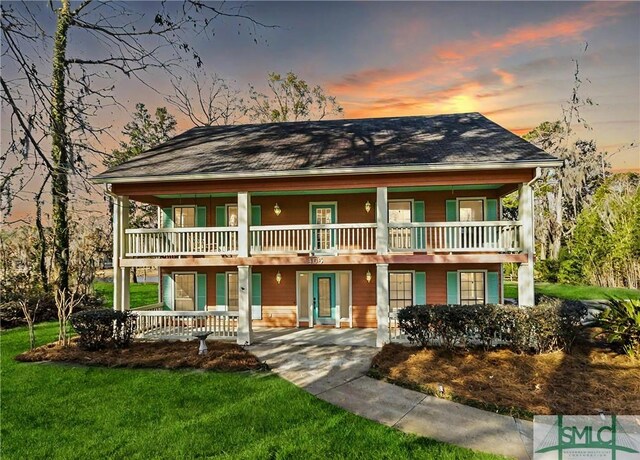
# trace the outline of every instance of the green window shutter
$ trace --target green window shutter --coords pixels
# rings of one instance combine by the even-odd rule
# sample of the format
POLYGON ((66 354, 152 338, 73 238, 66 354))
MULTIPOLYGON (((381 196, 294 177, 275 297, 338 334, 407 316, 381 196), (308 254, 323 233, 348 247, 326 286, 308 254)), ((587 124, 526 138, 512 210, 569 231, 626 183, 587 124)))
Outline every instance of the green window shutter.
POLYGON ((251 280, 251 318, 259 320, 262 319, 262 310, 261 287, 261 273, 252 273, 251 280))
POLYGON ((216 304, 217 310, 226 310, 226 273, 216 273, 216 304))
POLYGON ((251 225, 257 226, 261 225, 261 206, 259 205, 252 205, 251 208, 251 225))
POLYGON ((499 220, 498 217, 498 200, 496 199, 487 199, 486 202, 486 213, 485 213, 487 222, 488 221, 495 221, 499 220))
MULTIPOLYGON (((425 222, 425 205, 424 201, 414 201, 413 206, 413 222, 425 222)), ((417 249, 426 249, 425 234, 425 228, 415 228, 416 246, 417 249)))
MULTIPOLYGON (((458 220, 457 200, 446 200, 446 222, 454 222, 458 220)), ((449 248, 456 244, 456 230, 455 226, 454 228, 446 228, 445 236, 446 238, 446 246, 449 248)))
POLYGON ((205 227, 207 226, 206 219, 206 207, 202 206, 198 206, 196 209, 196 226, 199 227, 205 227))
POLYGON ((446 200, 446 221, 449 222, 454 222, 458 220, 457 209, 457 200, 446 200))
POLYGON ((447 272, 447 303, 453 305, 459 304, 458 293, 458 273, 455 271, 447 272))
POLYGON ((500 302, 499 289, 499 276, 498 272, 487 272, 487 304, 497 304, 500 302))
POLYGON ((173 279, 171 275, 164 274, 162 278, 162 290, 163 300, 164 306, 171 310, 175 309, 174 308, 173 295, 173 279))
POLYGON ((224 206, 217 206, 216 209, 216 226, 219 227, 226 227, 226 207, 224 206))
POLYGON ((426 272, 415 272, 415 289, 416 297, 414 301, 416 305, 426 305, 426 272))
POLYGON ((206 310, 207 289, 206 282, 206 274, 198 273, 197 276, 197 310, 203 311, 206 310))
POLYGON ((166 208, 162 208, 162 228, 173 228, 173 221, 172 210, 171 206, 166 208))

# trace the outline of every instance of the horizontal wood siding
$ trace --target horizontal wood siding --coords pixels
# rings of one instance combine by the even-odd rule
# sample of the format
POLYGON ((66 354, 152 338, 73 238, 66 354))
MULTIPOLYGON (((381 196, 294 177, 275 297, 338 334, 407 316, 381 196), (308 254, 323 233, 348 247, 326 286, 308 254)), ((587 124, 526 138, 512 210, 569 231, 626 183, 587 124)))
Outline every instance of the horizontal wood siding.
POLYGON ((383 186, 393 187, 399 184, 403 186, 454 185, 522 183, 530 181, 534 176, 535 168, 520 169, 512 168, 511 169, 408 173, 347 175, 321 176, 311 176, 294 178, 248 179, 237 180, 161 182, 139 183, 118 183, 112 185, 112 192, 118 195, 135 196, 168 194, 213 193, 236 193, 240 191, 283 191, 323 189, 364 188, 383 186))
MULTIPOLYGON (((254 272, 262 274, 262 320, 254 320, 252 324, 256 326, 281 327, 296 327, 296 272, 316 269, 324 271, 352 270, 352 310, 353 328, 372 328, 377 326, 376 311, 376 265, 357 265, 353 266, 335 265, 332 266, 288 266, 278 267, 268 266, 254 267, 254 272), (367 269, 372 273, 371 283, 367 283, 366 278, 367 269), (281 284, 276 283, 276 274, 279 270, 281 274, 281 284)), ((391 264, 389 270, 413 270, 426 273, 426 299, 428 304, 442 304, 447 302, 447 288, 446 275, 448 271, 475 269, 494 271, 500 273, 500 264, 419 264, 410 266, 391 264)), ((215 306, 216 292, 216 273, 226 272, 216 267, 197 267, 197 273, 207 273, 207 305, 211 307, 215 306)), ((160 275, 181 271, 194 271, 192 267, 161 268, 160 275)), ((348 327, 348 323, 343 322, 341 327, 348 327)), ((309 323, 301 323, 301 327, 306 327, 309 323)))

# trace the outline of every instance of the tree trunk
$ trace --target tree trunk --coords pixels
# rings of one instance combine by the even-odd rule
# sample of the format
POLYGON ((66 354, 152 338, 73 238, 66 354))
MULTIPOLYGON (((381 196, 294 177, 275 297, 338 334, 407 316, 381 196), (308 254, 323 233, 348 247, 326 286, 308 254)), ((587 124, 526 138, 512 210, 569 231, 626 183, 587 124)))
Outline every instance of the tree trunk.
POLYGON ((137 272, 137 267, 133 267, 131 271, 132 275, 132 282, 135 283, 133 284, 138 283, 137 272))
POLYGON ((36 196, 36 218, 35 222, 38 235, 38 264, 42 287, 45 292, 49 292, 50 288, 46 260, 47 244, 45 232, 42 222, 42 204, 41 197, 47 182, 48 175, 36 196))
POLYGON ((69 258, 68 198, 69 188, 68 178, 69 170, 69 148, 66 129, 66 108, 65 97, 66 87, 65 83, 67 36, 72 17, 70 10, 70 0, 61 0, 62 6, 57 12, 57 23, 54 41, 53 56, 51 117, 52 163, 53 168, 52 175, 53 231, 53 263, 56 276, 55 285, 60 292, 68 292, 69 284, 69 274, 68 270, 69 258))

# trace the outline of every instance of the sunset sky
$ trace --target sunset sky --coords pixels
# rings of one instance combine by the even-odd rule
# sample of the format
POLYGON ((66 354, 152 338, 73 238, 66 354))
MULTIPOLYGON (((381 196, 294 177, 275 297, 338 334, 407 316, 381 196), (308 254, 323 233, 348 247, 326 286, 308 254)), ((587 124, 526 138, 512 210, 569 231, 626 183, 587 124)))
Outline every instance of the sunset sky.
MULTIPOLYGON (((637 142, 640 138, 640 2, 442 2, 438 3, 378 2, 335 3, 331 2, 246 3, 244 12, 257 19, 280 27, 258 30, 258 43, 243 29, 239 35, 237 19, 217 23, 215 37, 193 36, 192 45, 202 55, 207 71, 219 74, 245 90, 250 82, 260 88, 271 70, 283 73, 291 70, 313 84, 320 84, 342 104, 345 118, 377 117, 478 111, 516 133, 523 134, 544 120, 557 120, 561 115, 561 103, 570 96, 574 69, 572 58, 579 59, 584 84, 583 95, 590 97, 598 104, 582 113, 594 130, 586 135, 596 139, 600 148, 612 152, 634 141, 635 147, 614 155, 611 160, 616 169, 640 168, 640 153, 637 142)), ((134 80, 123 77, 115 82, 118 100, 130 111, 138 101, 152 107, 167 105, 162 95, 170 90, 167 75, 160 73, 145 76, 145 82, 160 92, 155 92, 134 80)), ((100 116, 102 122, 113 126, 112 132, 116 137, 129 116, 126 110, 107 109, 100 116)), ((129 9, 153 16, 158 7, 156 2, 129 2, 129 9)), ((101 52, 89 43, 73 42, 70 51, 89 55, 101 52)), ((53 27, 53 15, 43 3, 42 26, 53 27)), ((191 127, 185 120, 179 119, 180 131, 191 127)))
MULTIPOLYGON (((235 22, 220 27, 214 40, 193 41, 204 57, 207 68, 237 82, 240 87, 263 82, 268 71, 284 72, 292 70, 311 82, 321 84, 343 104, 346 118, 353 118, 479 111, 518 134, 523 134, 544 120, 558 119, 561 114, 560 104, 570 96, 574 66, 572 58, 579 58, 582 78, 592 81, 585 84, 583 95, 593 98, 599 105, 584 112, 599 147, 611 151, 640 138, 640 3, 592 2, 489 2, 391 3, 387 2, 327 3, 250 3, 245 10, 263 22, 277 24, 279 28, 259 31, 266 43, 255 44, 250 37, 237 35, 235 22)), ((640 155, 637 147, 612 157, 614 166, 620 168, 640 167, 640 155)), ((133 85, 127 95, 133 105, 140 89, 133 85)))

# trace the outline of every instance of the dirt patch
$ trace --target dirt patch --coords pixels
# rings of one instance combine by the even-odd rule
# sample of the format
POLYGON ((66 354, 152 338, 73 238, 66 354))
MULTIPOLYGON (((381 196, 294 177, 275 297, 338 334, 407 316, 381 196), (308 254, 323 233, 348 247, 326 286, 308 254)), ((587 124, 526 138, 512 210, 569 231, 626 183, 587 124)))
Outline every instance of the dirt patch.
POLYGON ((50 361, 112 367, 145 368, 161 368, 168 369, 189 368, 219 371, 228 371, 265 370, 267 366, 260 362, 258 358, 238 345, 232 343, 213 341, 207 341, 208 353, 204 355, 198 355, 198 343, 194 341, 187 342, 169 341, 157 341, 155 342, 133 342, 129 348, 119 349, 109 349, 94 351, 85 351, 81 349, 73 342, 69 347, 64 348, 54 343, 43 346, 16 356, 16 360, 26 362, 50 361))
POLYGON ((575 349, 571 353, 557 352, 539 355, 517 354, 507 350, 487 351, 447 351, 440 349, 423 349, 395 344, 388 344, 373 359, 370 375, 431 394, 438 394, 438 385, 444 385, 444 397, 479 407, 529 418, 534 414, 596 414, 602 411, 618 414, 640 414, 640 361, 601 348, 587 347, 575 349))

